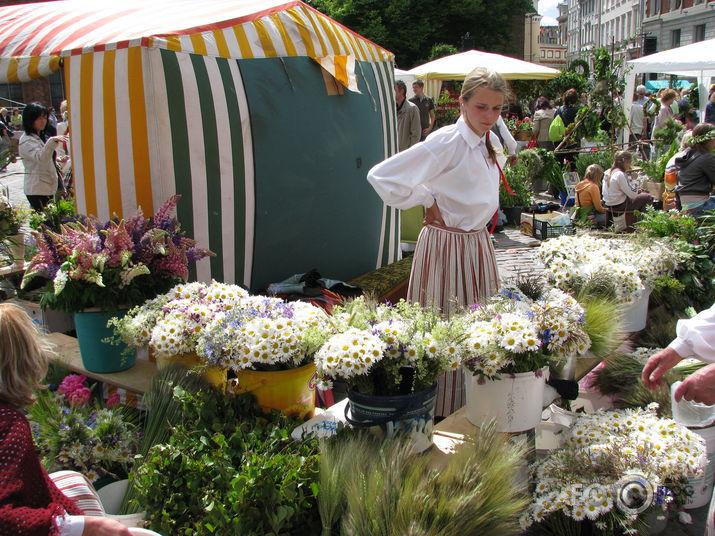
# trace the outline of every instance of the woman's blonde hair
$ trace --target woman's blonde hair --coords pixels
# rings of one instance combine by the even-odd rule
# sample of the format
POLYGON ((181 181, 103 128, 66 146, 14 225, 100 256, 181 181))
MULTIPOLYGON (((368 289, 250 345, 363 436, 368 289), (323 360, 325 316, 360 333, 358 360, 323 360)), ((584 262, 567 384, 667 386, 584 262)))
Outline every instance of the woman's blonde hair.
POLYGON ((0 304, 0 399, 16 407, 24 407, 32 404, 35 400, 34 391, 42 387, 41 382, 48 370, 48 359, 52 352, 51 346, 43 337, 36 326, 30 318, 20 307, 10 304, 0 304))
MULTIPOLYGON (((468 101, 479 89, 489 89, 501 93, 507 102, 511 97, 511 92, 507 84, 499 74, 489 69, 480 67, 475 69, 468 74, 464 81, 460 95, 463 101, 468 101)), ((496 163, 496 153, 491 143, 487 140, 486 145, 490 159, 496 163)))
POLYGON ((584 174, 584 180, 589 180, 592 182, 597 182, 601 180, 604 174, 603 168, 598 164, 590 164, 587 168, 584 174))
POLYGON ((619 151, 615 153, 613 165, 611 169, 617 168, 626 173, 626 162, 633 162, 633 155, 628 151, 623 151, 619 151))

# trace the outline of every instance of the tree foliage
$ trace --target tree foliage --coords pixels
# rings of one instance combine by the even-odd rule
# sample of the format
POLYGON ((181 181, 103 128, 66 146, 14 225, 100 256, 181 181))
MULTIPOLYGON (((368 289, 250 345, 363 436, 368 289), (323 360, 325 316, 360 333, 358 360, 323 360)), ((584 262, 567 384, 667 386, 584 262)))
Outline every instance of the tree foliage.
POLYGON ((515 20, 523 26, 523 14, 534 10, 532 0, 505 0, 498 2, 483 0, 451 0, 447 2, 440 0, 308 0, 312 6, 344 25, 394 53, 399 67, 407 70, 428 60, 433 43, 449 44, 461 50, 461 39, 468 31, 476 49, 498 53, 509 52, 520 53, 522 46, 511 38, 511 28, 516 26, 515 20))

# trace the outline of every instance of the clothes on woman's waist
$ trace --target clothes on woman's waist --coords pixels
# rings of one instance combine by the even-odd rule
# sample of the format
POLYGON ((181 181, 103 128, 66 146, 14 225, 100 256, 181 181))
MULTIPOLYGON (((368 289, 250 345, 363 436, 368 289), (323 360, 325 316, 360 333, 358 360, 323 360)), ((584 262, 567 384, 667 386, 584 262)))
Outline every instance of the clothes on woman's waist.
MULTIPOLYGON (((487 135, 480 137, 469 128, 461 116, 455 124, 444 127, 433 133, 424 141, 374 166, 368 174, 368 180, 385 203, 399 209, 407 209, 420 205, 429 208, 436 202, 447 227, 461 229, 480 229, 486 227, 498 208, 499 186, 500 177, 499 168, 489 157, 486 145, 487 135)), ((496 152, 500 166, 506 161, 499 141, 494 135, 488 139, 496 152)))

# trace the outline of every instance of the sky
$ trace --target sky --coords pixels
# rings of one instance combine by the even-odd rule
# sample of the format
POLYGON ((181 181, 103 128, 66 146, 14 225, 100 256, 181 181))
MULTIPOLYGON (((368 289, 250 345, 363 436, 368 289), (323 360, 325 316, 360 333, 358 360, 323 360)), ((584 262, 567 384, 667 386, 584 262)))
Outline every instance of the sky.
POLYGON ((556 18, 558 15, 558 10, 557 5, 564 0, 538 0, 538 13, 542 15, 541 26, 554 26, 558 24, 556 18))

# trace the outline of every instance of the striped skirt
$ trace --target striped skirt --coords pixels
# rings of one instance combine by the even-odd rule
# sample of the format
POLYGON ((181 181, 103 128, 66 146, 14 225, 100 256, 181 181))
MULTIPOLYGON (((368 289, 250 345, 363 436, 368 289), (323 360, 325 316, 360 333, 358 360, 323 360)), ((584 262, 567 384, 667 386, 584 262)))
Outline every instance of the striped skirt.
MULTIPOLYGON (((499 289, 499 279, 494 250, 487 229, 466 232, 461 230, 430 225, 424 227, 419 235, 414 254, 407 295, 407 299, 424 305, 438 307, 446 317, 463 307, 486 300, 499 289)), ((465 404, 464 381, 462 369, 444 373, 438 382, 437 398, 435 416, 448 416, 465 404)))

